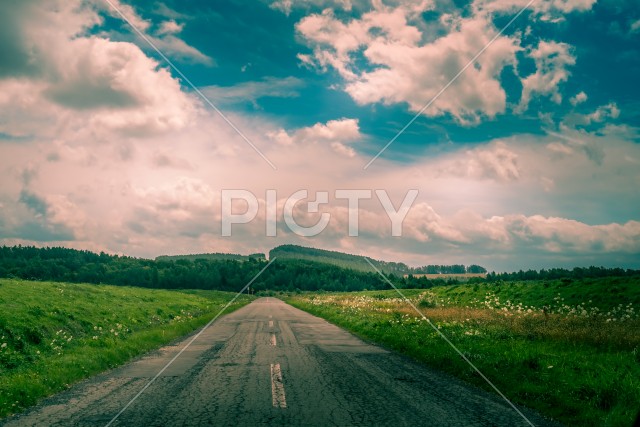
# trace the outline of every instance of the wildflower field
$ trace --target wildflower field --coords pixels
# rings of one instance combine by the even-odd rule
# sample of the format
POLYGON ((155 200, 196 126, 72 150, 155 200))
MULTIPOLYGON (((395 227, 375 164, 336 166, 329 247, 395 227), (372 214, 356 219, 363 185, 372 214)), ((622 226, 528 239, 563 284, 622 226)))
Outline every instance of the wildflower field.
POLYGON ((355 333, 365 339, 385 346, 486 389, 492 390, 432 327, 438 329, 511 400, 534 409, 564 424, 574 426, 631 426, 640 408, 640 318, 637 311, 640 304, 640 279, 636 277, 530 282, 485 283, 436 287, 425 290, 407 289, 401 290, 429 321, 425 320, 395 290, 331 294, 306 294, 289 296, 286 301, 297 307, 328 320, 355 333))
MULTIPOLYGON (((0 419, 34 404, 41 398, 57 392, 82 379, 121 364, 134 357, 178 338, 207 323, 236 294, 216 291, 173 291, 100 285, 92 285, 0 279, 0 394, 0 419)), ((250 297, 243 296, 231 305, 227 312, 238 308, 250 301, 250 297)))

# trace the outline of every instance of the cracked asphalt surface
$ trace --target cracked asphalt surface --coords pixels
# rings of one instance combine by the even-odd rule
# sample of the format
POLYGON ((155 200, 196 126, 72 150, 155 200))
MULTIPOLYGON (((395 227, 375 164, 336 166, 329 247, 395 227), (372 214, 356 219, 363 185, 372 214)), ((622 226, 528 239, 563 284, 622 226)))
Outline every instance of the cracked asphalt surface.
MULTIPOLYGON (((274 298, 262 298, 220 319, 205 331, 112 425, 117 426, 257 426, 262 425, 325 426, 527 426, 527 422, 500 398, 378 347, 368 344, 339 328, 274 298), (273 374, 275 363, 280 366, 281 377, 273 374)), ((146 385, 190 339, 186 338, 181 342, 165 347, 127 365, 94 377, 44 401, 24 414, 0 421, 3 426, 104 426, 146 385)), ((534 412, 520 408, 536 426, 555 425, 534 412)))

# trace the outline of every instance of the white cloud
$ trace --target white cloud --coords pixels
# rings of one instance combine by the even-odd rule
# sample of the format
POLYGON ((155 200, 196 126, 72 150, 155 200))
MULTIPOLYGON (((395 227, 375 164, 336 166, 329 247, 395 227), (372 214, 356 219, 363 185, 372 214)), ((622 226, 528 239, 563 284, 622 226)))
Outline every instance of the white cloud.
MULTIPOLYGON (((629 221, 623 224, 615 223, 592 225, 570 219, 550 216, 513 214, 509 215, 485 217, 469 209, 463 209, 450 216, 445 217, 437 213, 432 206, 423 202, 413 206, 403 224, 403 238, 430 246, 430 251, 437 251, 450 246, 475 252, 480 250, 503 253, 510 251, 536 253, 553 253, 592 254, 621 253, 633 254, 640 252, 640 221, 629 221)), ((370 232, 381 237, 389 232, 379 225, 387 222, 381 212, 375 215, 363 216, 360 222, 362 235, 370 232)))
POLYGON ((209 86, 198 88, 215 103, 220 102, 224 103, 235 102, 250 102, 255 103, 259 98, 268 97, 291 98, 300 96, 299 90, 305 86, 304 81, 292 76, 282 78, 266 77, 259 81, 255 81, 243 82, 230 87, 214 86, 209 86))
POLYGON ((430 241, 433 245, 439 240, 445 243, 465 245, 486 245, 487 249, 526 251, 531 250, 554 253, 607 253, 611 252, 636 253, 640 252, 640 221, 629 221, 623 224, 614 223, 598 225, 589 225, 579 221, 557 217, 514 215, 483 217, 471 211, 460 211, 449 219, 444 219, 429 206, 424 204, 416 206, 411 210, 406 222, 408 234, 420 241, 430 241))
MULTIPOLYGON (((575 12, 584 12, 590 10, 598 0, 549 0, 551 1, 535 2, 527 7, 531 10, 533 10, 535 15, 544 21, 558 22, 565 20, 564 14, 575 12)), ((472 7, 476 12, 503 13, 515 13, 524 8, 529 4, 529 0, 474 0, 472 7)))
POLYGON ((571 145, 561 142, 554 142, 547 144, 546 148, 553 152, 562 155, 569 155, 574 153, 574 150, 571 145))
POLYGON ((585 102, 588 98, 587 94, 583 91, 581 91, 573 97, 570 98, 570 103, 574 106, 575 106, 584 102, 585 102))
POLYGON ((475 180, 491 180, 496 182, 507 183, 516 181, 520 178, 521 170, 518 161, 518 154, 501 141, 496 141, 485 146, 479 146, 473 149, 466 150, 463 156, 461 152, 445 160, 439 166, 438 173, 444 176, 460 177, 475 180))
POLYGON ((356 153, 354 149, 345 144, 341 142, 340 142, 335 141, 330 144, 332 149, 336 152, 344 156, 349 157, 355 157, 356 153))
POLYGON ((94 153, 85 146, 72 146, 61 140, 54 140, 48 150, 46 158, 48 162, 67 162, 81 164, 89 166, 96 164, 98 160, 94 153))
POLYGON ((330 120, 325 124, 317 123, 311 127, 298 130, 295 135, 302 140, 306 141, 315 142, 332 141, 336 140, 345 142, 357 140, 361 137, 357 119, 350 119, 344 118, 337 120, 330 120))
POLYGON ((283 145, 290 145, 294 143, 294 138, 288 134, 285 129, 280 128, 279 130, 268 132, 267 137, 278 144, 283 145))
POLYGON ((154 153, 151 160, 153 165, 157 167, 164 168, 172 168, 188 170, 193 170, 194 168, 192 164, 188 161, 179 157, 174 154, 159 151, 154 153))
POLYGON ((134 191, 142 205, 157 213, 164 211, 176 210, 186 214, 192 212, 200 212, 211 213, 216 201, 216 194, 208 184, 197 178, 179 177, 176 182, 168 185, 158 187, 138 188, 134 188, 134 191))
POLYGON ((85 213, 65 195, 48 195, 45 199, 48 205, 47 210, 48 219, 53 223, 62 225, 67 227, 74 232, 74 237, 78 240, 84 240, 86 237, 84 231, 87 220, 85 213))
MULTIPOLYGON (((97 9, 101 10, 109 14, 118 20, 122 20, 120 13, 123 14, 129 23, 123 22, 123 28, 130 32, 131 39, 124 38, 124 41, 136 41, 138 45, 143 46, 146 50, 148 42, 139 36, 136 31, 128 27, 129 24, 144 34, 147 39, 158 49, 168 56, 175 60, 179 60, 185 62, 199 63, 211 66, 215 65, 214 60, 197 49, 176 36, 184 28, 184 24, 179 24, 173 19, 161 22, 155 31, 151 32, 152 22, 140 16, 134 7, 117 1, 111 0, 115 8, 103 1, 98 1, 93 2, 97 9)), ((163 5, 158 5, 158 11, 165 15, 172 15, 170 9, 163 5)), ((123 39, 123 34, 119 32, 112 32, 110 35, 118 39, 123 39)), ((173 14, 174 17, 182 17, 178 14, 173 14)))
POLYGON ((61 78, 53 82, 45 92, 49 99, 65 107, 86 111, 92 108, 107 108, 92 118, 97 124, 104 125, 114 129, 141 131, 160 132, 183 127, 194 112, 194 102, 181 91, 179 83, 164 69, 158 69, 158 64, 146 56, 133 44, 121 42, 113 42, 98 38, 78 39, 71 41, 68 52, 58 51, 58 55, 55 59, 61 78))
POLYGON ((526 108, 533 97, 534 96, 549 96, 554 102, 559 104, 562 100, 562 96, 559 88, 560 84, 566 82, 570 75, 568 68, 575 64, 576 58, 572 54, 570 45, 552 41, 540 41, 537 47, 531 50, 528 54, 535 62, 536 68, 536 72, 522 79, 523 90, 520 105, 521 108, 526 108))
POLYGON ((540 178, 540 181, 545 192, 550 192, 554 190, 555 188, 555 184, 554 180, 544 176, 540 178))
POLYGON ((298 129, 290 134, 283 129, 268 133, 268 137, 272 140, 282 145, 299 144, 322 144, 329 145, 335 152, 348 157, 355 157, 355 151, 348 144, 362 139, 357 119, 351 119, 343 118, 338 120, 330 120, 326 124, 318 123, 310 127, 298 129))
POLYGON ((293 1, 291 0, 277 0, 270 4, 271 9, 279 10, 284 13, 288 16, 291 12, 293 1))
POLYGON ((605 156, 605 151, 598 140, 588 133, 577 130, 567 128, 562 126, 562 133, 548 132, 551 136, 559 138, 563 141, 554 141, 546 146, 549 150, 561 156, 566 155, 570 155, 576 152, 580 152, 597 165, 601 165, 605 156))
POLYGON ((54 136, 53 131, 63 118, 62 109, 47 99, 43 93, 48 86, 46 82, 18 78, 0 79, 0 132, 16 138, 31 137, 35 134, 54 136))
MULTIPOLYGON (((175 60, 175 58, 184 62, 199 63, 211 66, 215 65, 215 61, 210 57, 194 47, 188 44, 183 40, 171 34, 168 33, 157 38, 155 37, 149 37, 153 44, 162 52, 175 60)), ((139 44, 143 45, 142 42, 139 44)))
POLYGON ((636 253, 640 252, 640 221, 629 221, 624 224, 615 223, 591 226, 581 222, 564 218, 546 217, 538 215, 527 217, 520 215, 505 217, 502 221, 513 239, 519 240, 524 243, 532 243, 541 249, 553 252, 561 252, 568 251, 604 253, 609 252, 621 252, 636 253))
MULTIPOLYGON (((345 91, 360 105, 380 102, 384 104, 406 103, 411 111, 419 111, 444 88, 460 69, 496 35, 497 30, 486 17, 454 18, 448 23, 447 34, 427 42, 422 41, 425 34, 418 27, 419 12, 429 9, 429 3, 421 3, 418 9, 405 6, 394 8, 378 5, 376 9, 346 23, 341 21, 329 10, 306 17, 297 24, 297 30, 313 50, 313 59, 320 68, 332 67, 336 69, 345 80, 345 91), (360 54, 366 59, 370 66, 359 69, 356 59, 360 54)), ((506 65, 515 63, 515 54, 520 48, 518 38, 499 36, 478 60, 476 64, 468 68, 423 114, 435 117, 449 112, 461 123, 476 123, 483 117, 493 117, 506 109, 506 94, 498 79, 501 72, 506 65)), ((308 56, 298 56, 306 64, 312 62, 308 56)))
POLYGON ((590 113, 585 114, 573 113, 566 116, 563 120, 563 124, 567 126, 585 126, 609 122, 618 118, 620 114, 620 110, 615 102, 611 102, 609 103, 598 107, 590 113))
POLYGON ((504 143, 499 141, 488 149, 478 148, 466 152, 470 158, 467 164, 467 176, 473 178, 484 179, 488 178, 506 182, 516 180, 520 177, 520 171, 518 165, 518 155, 508 149, 504 143))
POLYGON ((174 20, 167 20, 169 21, 164 21, 160 24, 159 28, 156 33, 159 35, 170 34, 176 34, 181 32, 184 27, 184 24, 179 24, 174 20))
MULTIPOLYGON (((328 8, 319 13, 308 15, 296 25, 296 29, 312 50, 312 54, 300 53, 298 58, 304 67, 317 67, 321 72, 333 67, 344 80, 344 90, 360 105, 380 103, 387 105, 406 104, 413 113, 420 111, 435 98, 439 97, 422 113, 431 117, 450 114, 460 123, 468 125, 492 118, 506 111, 506 94, 500 79, 505 67, 519 65, 515 54, 522 49, 519 32, 512 36, 500 36, 483 52, 474 65, 467 68, 444 92, 440 92, 474 55, 481 51, 498 32, 493 20, 493 13, 509 12, 526 5, 526 1, 478 0, 473 3, 471 16, 463 18, 459 10, 441 14, 438 23, 431 22, 427 25, 422 19, 422 13, 434 7, 434 3, 426 1, 383 6, 381 2, 373 2, 373 9, 354 19, 345 20, 328 8)), ((569 69, 576 61, 570 45, 561 42, 540 40, 536 47, 528 50, 528 56, 535 61, 536 72, 522 78, 523 91, 517 111, 525 110, 534 96, 547 96, 557 103, 563 101, 559 86, 569 79, 569 69)), ((542 19, 554 20, 566 13, 590 10, 596 0, 555 0, 534 4, 535 14, 542 19)), ((582 102, 581 95, 573 101, 582 102)))
POLYGON ((351 11, 353 7, 352 0, 274 0, 276 1, 268 0, 271 1, 270 8, 280 11, 288 16, 293 9, 303 9, 307 10, 311 8, 317 8, 321 9, 330 8, 335 8, 346 11, 351 11))
POLYGON ((615 119, 619 117, 620 111, 615 103, 613 102, 606 105, 598 107, 593 113, 589 114, 586 118, 588 123, 594 123, 592 122, 600 123, 610 118, 615 119))
POLYGON ((451 224, 435 211, 431 206, 423 202, 417 204, 410 210, 404 223, 405 236, 415 239, 420 242, 426 242, 436 240, 452 243, 464 243, 470 241, 461 231, 451 224))
MULTIPOLYGON (((0 80, 3 95, 0 95, 0 116, 10 120, 0 120, 0 131, 13 136, 41 137, 47 135, 61 137, 60 132, 64 132, 64 137, 73 137, 74 132, 87 134, 90 128, 95 138, 105 138, 107 133, 115 131, 127 135, 143 135, 174 130, 184 127, 196 114, 199 105, 189 96, 183 93, 177 80, 173 79, 167 70, 160 69, 158 63, 144 54, 137 46, 127 42, 116 42, 95 36, 82 36, 83 31, 99 22, 95 11, 81 6, 79 2, 62 2, 56 7, 35 2, 13 18, 20 22, 20 35, 33 63, 32 70, 17 77, 0 80)), ((11 43, 3 39, 2 44, 11 43)))
POLYGON ((142 18, 131 5, 123 3, 119 0, 110 0, 110 4, 106 3, 101 6, 113 17, 117 19, 122 19, 121 14, 129 21, 132 26, 143 32, 149 29, 151 25, 150 21, 142 18))

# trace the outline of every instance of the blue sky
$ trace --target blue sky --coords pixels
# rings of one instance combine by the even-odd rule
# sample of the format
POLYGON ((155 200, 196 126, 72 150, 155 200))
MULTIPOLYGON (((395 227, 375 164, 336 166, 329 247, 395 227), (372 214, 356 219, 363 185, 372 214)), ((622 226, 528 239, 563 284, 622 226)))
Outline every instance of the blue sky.
MULTIPOLYGON (((555 0, 534 2, 500 34, 506 24, 528 3, 522 0, 441 1, 437 0, 274 0, 205 2, 97 0, 52 1, 33 0, 0 6, 0 168, 5 179, 0 189, 0 243, 67 246, 150 257, 162 254, 228 251, 253 254, 287 242, 362 254, 411 264, 476 263, 499 270, 553 266, 604 265, 640 268, 640 85, 640 8, 631 0, 555 0), (309 239, 288 231, 279 212, 277 237, 265 237, 263 207, 266 189, 277 190, 280 209, 289 195, 301 188, 332 193, 337 189, 386 189, 397 204, 411 188, 421 192, 405 220, 402 237, 391 237, 389 222, 375 197, 360 206, 361 237, 347 236, 345 202, 333 198, 324 209, 333 219, 327 231, 309 239), (234 188, 251 190, 262 205, 252 224, 238 225, 232 238, 220 236, 220 191, 234 188), (274 171, 114 10, 122 12, 275 166, 274 171), (368 169, 362 167, 418 113, 416 120, 368 169), (450 80, 483 48, 484 52, 455 81, 450 80)), ((302 222, 317 218, 300 207, 296 212, 302 222)))

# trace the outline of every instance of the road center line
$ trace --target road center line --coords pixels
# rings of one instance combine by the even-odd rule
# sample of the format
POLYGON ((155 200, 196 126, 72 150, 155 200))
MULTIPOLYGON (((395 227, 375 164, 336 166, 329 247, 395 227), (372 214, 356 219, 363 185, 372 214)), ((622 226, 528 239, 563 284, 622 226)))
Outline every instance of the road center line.
POLYGON ((274 347, 277 345, 276 338, 275 334, 271 334, 271 341, 270 339, 271 346, 275 346, 274 347))
POLYGON ((284 387, 282 380, 282 375, 281 371, 280 364, 271 364, 271 376, 272 398, 272 403, 274 407, 279 408, 287 408, 284 387))

